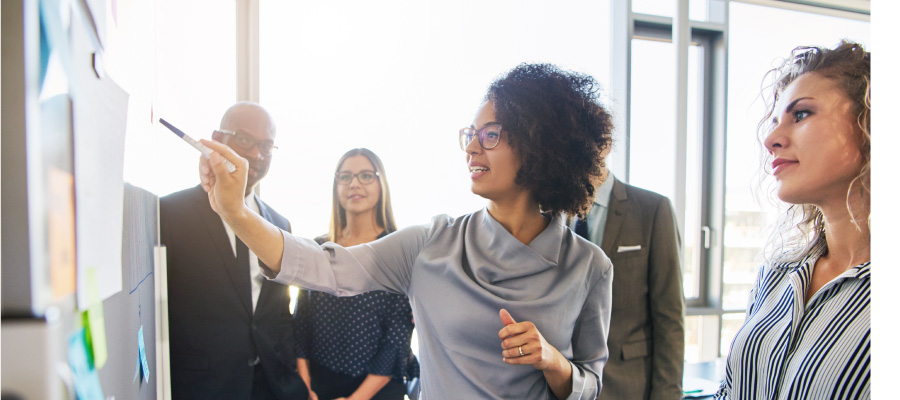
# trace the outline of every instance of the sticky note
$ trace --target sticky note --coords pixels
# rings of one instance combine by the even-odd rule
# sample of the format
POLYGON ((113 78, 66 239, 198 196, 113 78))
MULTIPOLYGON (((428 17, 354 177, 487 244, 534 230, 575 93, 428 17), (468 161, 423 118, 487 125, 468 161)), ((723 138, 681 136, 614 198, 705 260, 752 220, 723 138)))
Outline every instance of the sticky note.
POLYGON ((138 340, 139 350, 140 362, 142 369, 143 374, 145 381, 149 383, 150 372, 145 350, 144 340, 143 333, 143 326, 141 326, 138 333, 138 340))
MULTIPOLYGON (((48 239, 51 285, 54 299, 61 299, 74 293, 76 288, 75 237, 74 178, 72 174, 52 166, 47 170, 48 188, 48 239)), ((69 100, 64 103, 71 107, 69 100)))
POLYGON ((86 272, 88 295, 90 306, 82 315, 83 321, 86 331, 86 336, 89 352, 89 361, 95 369, 99 369, 103 367, 107 359, 107 350, 103 309, 103 305, 100 299, 95 268, 88 268, 86 272))
POLYGON ((140 352, 140 351, 137 352, 136 363, 136 367, 133 382, 135 382, 140 374, 141 369, 140 352))
POLYGON ((96 369, 91 367, 88 358, 87 346, 85 329, 82 328, 69 337, 68 348, 68 354, 69 364, 73 371, 75 379, 75 389, 77 396, 80 400, 104 400, 104 398, 98 375, 96 369))

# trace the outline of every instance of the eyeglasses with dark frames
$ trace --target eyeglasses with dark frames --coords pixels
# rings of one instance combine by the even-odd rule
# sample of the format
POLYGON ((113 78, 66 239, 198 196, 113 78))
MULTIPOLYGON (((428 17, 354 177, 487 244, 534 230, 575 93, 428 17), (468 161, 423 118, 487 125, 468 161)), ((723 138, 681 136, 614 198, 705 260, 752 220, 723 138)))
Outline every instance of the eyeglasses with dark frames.
POLYGON ((488 150, 495 148, 499 144, 501 136, 502 128, 500 124, 496 123, 490 123, 480 129, 476 129, 471 127, 460 129, 459 134, 459 141, 460 147, 464 152, 468 146, 475 138, 477 136, 479 143, 483 149, 488 150))
POLYGON ((379 175, 378 171, 367 170, 363 170, 355 174, 346 171, 340 172, 335 173, 335 182, 340 185, 348 185, 352 183, 353 178, 357 178, 360 184, 366 185, 372 183, 376 180, 379 175))
POLYGON ((246 151, 250 151, 255 145, 259 150, 260 154, 267 157, 272 155, 272 151, 279 148, 271 141, 260 141, 245 133, 232 131, 228 130, 218 129, 216 131, 226 135, 232 136, 231 144, 240 149, 246 151))

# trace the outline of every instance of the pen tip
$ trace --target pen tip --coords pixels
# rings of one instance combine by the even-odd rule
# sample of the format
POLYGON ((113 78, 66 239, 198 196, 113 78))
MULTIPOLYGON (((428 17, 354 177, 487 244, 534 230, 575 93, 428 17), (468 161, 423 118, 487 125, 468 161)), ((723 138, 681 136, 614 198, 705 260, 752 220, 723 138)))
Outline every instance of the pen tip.
POLYGON ((180 137, 184 137, 184 133, 163 119, 159 117, 159 122, 163 125, 169 129, 178 136, 180 137))

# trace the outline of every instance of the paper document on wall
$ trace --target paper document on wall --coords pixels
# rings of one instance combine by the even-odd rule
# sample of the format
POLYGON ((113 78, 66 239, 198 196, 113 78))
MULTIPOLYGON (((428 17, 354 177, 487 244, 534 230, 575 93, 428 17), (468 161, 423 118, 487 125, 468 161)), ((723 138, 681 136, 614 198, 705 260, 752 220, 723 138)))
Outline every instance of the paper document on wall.
POLYGON ((103 79, 92 79, 83 83, 89 101, 80 101, 76 98, 73 104, 74 116, 74 168, 75 172, 77 289, 78 306, 81 311, 91 306, 87 288, 86 270, 88 266, 97 268, 97 281, 100 300, 105 300, 122 289, 122 248, 124 185, 123 177, 124 147, 128 100, 128 94, 108 77, 103 79))

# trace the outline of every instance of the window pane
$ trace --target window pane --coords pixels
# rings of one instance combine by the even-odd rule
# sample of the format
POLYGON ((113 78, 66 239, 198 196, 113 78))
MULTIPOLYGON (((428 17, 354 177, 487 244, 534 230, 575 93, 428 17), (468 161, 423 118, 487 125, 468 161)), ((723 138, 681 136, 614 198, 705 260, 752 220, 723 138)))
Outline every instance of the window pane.
MULTIPOLYGON (((677 4, 677 0, 632 0, 632 8, 633 12, 637 13, 655 15, 669 17, 674 17, 677 4)), ((708 18, 708 0, 689 0, 689 19, 697 21, 706 21, 708 18)))
POLYGON ((110 36, 108 53, 103 56, 109 73, 129 94, 124 174, 125 180, 161 196, 198 184, 196 172, 198 152, 179 141, 177 137, 155 121, 162 117, 196 139, 211 137, 212 130, 218 127, 222 113, 236 101, 236 36, 235 1, 201 0, 186 2, 175 0, 158 0, 154 2, 119 2, 118 27, 108 18, 110 36), (166 162, 159 162, 162 154, 166 162))
POLYGON ((638 13, 663 16, 669 17, 673 17, 676 9, 677 1, 669 0, 632 0, 632 8, 633 12, 638 13))
POLYGON ((706 21, 709 19, 708 14, 708 6, 709 0, 690 0, 689 7, 689 19, 696 21, 706 21))
MULTIPOLYGON (((631 128, 629 140, 629 183, 662 194, 674 202, 676 190, 677 161, 675 127, 675 85, 674 46, 669 42, 632 39, 631 128)), ((684 294, 686 298, 697 298, 700 293, 701 248, 697 245, 701 239, 702 169, 703 129, 702 125, 701 90, 703 82, 703 48, 692 44, 688 50, 688 90, 687 151, 684 155, 686 163, 686 194, 685 215, 677 217, 682 230, 683 254, 684 294)))
POLYGON ((589 74, 608 88, 609 74, 609 1, 522 2, 510 0, 486 2, 362 2, 350 7, 341 2, 260 2, 260 100, 272 113, 278 126, 278 151, 262 189, 265 199, 292 221, 294 233, 307 237, 322 234, 328 229, 333 171, 339 156, 353 147, 368 147, 383 159, 388 176, 396 219, 400 226, 427 223, 434 214, 464 215, 485 206, 485 200, 472 194, 464 154, 458 147, 458 129, 470 124, 490 82, 498 75, 523 62, 547 62, 589 74))
POLYGON ((697 315, 693 316, 686 316, 685 321, 685 363, 697 363, 715 360, 718 356, 715 347, 716 340, 719 329, 719 319, 717 315, 697 315), (708 345, 712 341, 712 346, 708 345))
MULTIPOLYGON (((729 34, 727 143, 726 162, 726 209, 723 284, 723 307, 727 310, 745 310, 749 291, 762 260, 760 252, 768 237, 766 230, 778 216, 769 200, 755 201, 756 173, 760 168, 762 147, 756 136, 756 125, 764 113, 763 103, 758 96, 764 74, 788 55, 794 47, 801 45, 816 45, 833 47, 842 37, 866 43, 869 38, 869 22, 733 2, 730 6, 729 34), (778 26, 777 30, 760 28, 760 21, 766 21, 766 26, 778 26)), ((763 184, 758 191, 762 195, 769 196, 769 185, 763 184)))
POLYGON ((634 39, 632 43, 631 100, 629 167, 629 180, 631 184, 656 192, 674 200, 676 171, 675 136, 675 81, 674 47, 673 43, 634 39))
POLYGON ((721 356, 725 357, 729 354, 732 342, 737 332, 745 321, 746 317, 746 313, 730 313, 722 315, 722 330, 720 346, 720 352, 721 356))
POLYGON ((700 340, 699 327, 701 316, 687 316, 685 319, 685 362, 699 362, 702 343, 700 340))
POLYGON ((683 241, 683 271, 684 297, 689 298, 698 298, 700 294, 700 275, 703 249, 701 233, 701 213, 703 189, 702 179, 703 155, 703 127, 701 123, 703 112, 700 96, 704 81, 703 56, 703 48, 692 44, 688 49, 688 90, 686 159, 686 202, 684 222, 683 241))

